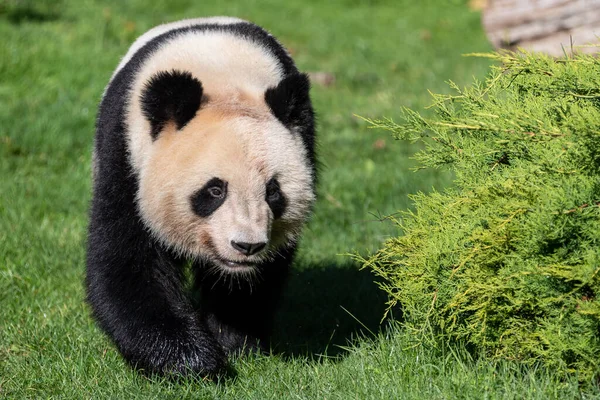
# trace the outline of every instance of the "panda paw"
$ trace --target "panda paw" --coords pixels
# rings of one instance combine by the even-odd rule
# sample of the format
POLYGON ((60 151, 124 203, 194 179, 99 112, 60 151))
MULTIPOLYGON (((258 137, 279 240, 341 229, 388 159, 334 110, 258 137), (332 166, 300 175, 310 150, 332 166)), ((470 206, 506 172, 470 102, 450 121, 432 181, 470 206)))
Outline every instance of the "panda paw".
POLYGON ((149 374, 155 374, 167 376, 185 376, 196 375, 210 377, 217 376, 224 371, 227 364, 227 357, 221 346, 213 338, 196 338, 187 336, 167 339, 157 339, 150 343, 137 347, 139 351, 129 352, 123 352, 126 359, 137 369, 149 374))

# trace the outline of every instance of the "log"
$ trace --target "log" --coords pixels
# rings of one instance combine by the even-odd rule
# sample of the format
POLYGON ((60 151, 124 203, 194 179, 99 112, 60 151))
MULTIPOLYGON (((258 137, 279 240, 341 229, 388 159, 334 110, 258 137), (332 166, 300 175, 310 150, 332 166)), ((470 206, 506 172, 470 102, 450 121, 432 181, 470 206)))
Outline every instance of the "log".
POLYGON ((484 5, 482 16, 483 25, 489 40, 497 48, 505 48, 513 50, 520 48, 532 51, 540 51, 556 56, 577 52, 596 53, 600 48, 595 46, 600 44, 600 0, 487 0, 484 5))

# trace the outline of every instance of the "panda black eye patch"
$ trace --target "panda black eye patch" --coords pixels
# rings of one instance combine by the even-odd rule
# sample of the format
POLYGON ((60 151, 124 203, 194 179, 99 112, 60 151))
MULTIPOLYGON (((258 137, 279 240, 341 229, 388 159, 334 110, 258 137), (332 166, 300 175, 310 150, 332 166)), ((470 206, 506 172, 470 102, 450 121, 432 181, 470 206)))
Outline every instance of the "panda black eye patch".
POLYGON ((225 202, 227 195, 227 182, 215 177, 211 179, 200 189, 193 194, 190 199, 193 212, 197 215, 204 218, 208 217, 220 207, 225 202))
POLYGON ((279 183, 276 178, 271 178, 266 185, 266 189, 265 200, 271 209, 274 215, 274 219, 280 218, 283 214, 286 208, 287 204, 287 200, 281 190, 279 183))

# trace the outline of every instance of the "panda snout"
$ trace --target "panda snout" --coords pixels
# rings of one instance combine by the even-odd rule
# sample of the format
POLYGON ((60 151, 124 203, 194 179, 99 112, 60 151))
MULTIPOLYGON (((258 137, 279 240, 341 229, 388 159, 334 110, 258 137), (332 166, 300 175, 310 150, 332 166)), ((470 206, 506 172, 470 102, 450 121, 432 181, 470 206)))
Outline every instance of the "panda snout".
POLYGON ((267 242, 261 242, 251 243, 231 240, 231 246, 236 250, 246 256, 250 256, 255 254, 263 250, 266 246, 267 242))

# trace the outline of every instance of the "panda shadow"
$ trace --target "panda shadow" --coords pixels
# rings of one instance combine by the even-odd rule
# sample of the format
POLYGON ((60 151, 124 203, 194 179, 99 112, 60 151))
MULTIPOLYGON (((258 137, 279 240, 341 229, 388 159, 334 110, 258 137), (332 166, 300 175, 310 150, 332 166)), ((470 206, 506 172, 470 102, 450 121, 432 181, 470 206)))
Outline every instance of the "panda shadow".
POLYGON ((324 262, 293 271, 286 288, 281 306, 277 315, 271 343, 274 353, 288 359, 300 356, 305 356, 317 360, 324 358, 342 358, 348 353, 347 346, 359 337, 374 337, 377 333, 386 329, 387 324, 381 321, 386 309, 387 295, 377 285, 378 278, 366 270, 359 270, 355 264, 349 263, 324 262))

